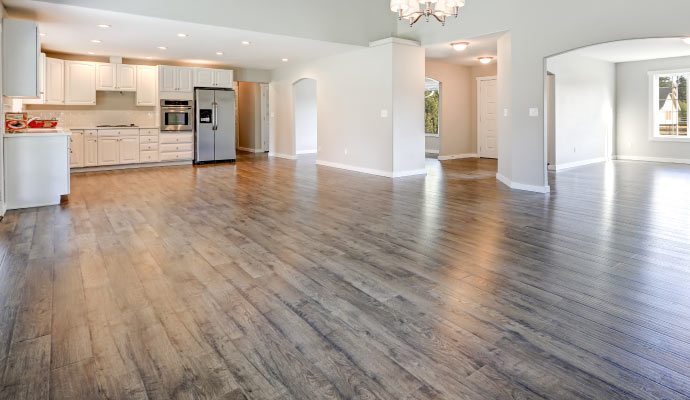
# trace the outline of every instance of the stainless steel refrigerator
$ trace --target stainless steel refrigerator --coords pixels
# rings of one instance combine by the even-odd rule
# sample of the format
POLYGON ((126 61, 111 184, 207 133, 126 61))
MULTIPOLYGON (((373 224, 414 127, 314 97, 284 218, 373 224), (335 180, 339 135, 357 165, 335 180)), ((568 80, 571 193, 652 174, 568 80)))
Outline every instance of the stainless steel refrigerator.
POLYGON ((195 104, 196 108, 195 119, 195 164, 235 161, 236 157, 236 147, 235 103, 236 99, 234 91, 229 89, 209 89, 197 88, 195 92, 195 104))

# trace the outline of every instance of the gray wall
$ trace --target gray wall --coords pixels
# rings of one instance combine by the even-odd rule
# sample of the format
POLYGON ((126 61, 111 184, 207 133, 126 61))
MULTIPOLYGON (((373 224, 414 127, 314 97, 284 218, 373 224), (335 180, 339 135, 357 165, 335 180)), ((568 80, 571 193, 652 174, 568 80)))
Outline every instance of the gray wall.
POLYGON ((650 140, 650 119, 649 112, 650 106, 649 79, 648 72, 652 71, 690 68, 690 56, 637 62, 621 63, 616 65, 617 73, 618 101, 617 124, 617 142, 616 147, 618 156, 646 159, 663 159, 690 160, 690 142, 667 142, 650 140))
POLYGON ((616 94, 616 64, 580 56, 574 52, 547 59, 547 71, 555 75, 555 168, 567 166, 568 164, 601 161, 612 156, 613 146, 616 94))

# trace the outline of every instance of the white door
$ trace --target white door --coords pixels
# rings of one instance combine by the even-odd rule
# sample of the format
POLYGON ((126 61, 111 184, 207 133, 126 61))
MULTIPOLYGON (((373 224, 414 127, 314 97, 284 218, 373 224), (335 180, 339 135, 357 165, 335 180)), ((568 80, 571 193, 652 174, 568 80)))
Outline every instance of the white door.
POLYGON ((117 64, 116 72, 117 78, 117 89, 121 91, 136 91, 136 65, 117 64))
POLYGON ((158 95, 156 82, 157 83, 156 67, 152 66, 137 66, 136 100, 136 106, 156 106, 158 95))
POLYGON ((210 87, 214 86, 214 78, 213 69, 205 68, 198 68, 195 72, 195 87, 210 87))
POLYGON ((95 64, 91 62, 71 61, 65 61, 65 105, 96 105, 96 72, 95 64))
POLYGON ((169 66, 161 66, 159 71, 160 83, 160 91, 176 91, 178 86, 177 85, 177 67, 169 66))
POLYGON ((73 131, 70 137, 70 167, 73 168, 84 167, 84 133, 81 131, 73 131))
POLYGON ((183 92, 193 92, 193 72, 192 68, 178 67, 178 91, 183 92))
POLYGON ((216 87, 232 89, 233 87, 233 70, 214 70, 214 83, 216 87))
POLYGON ((108 63, 96 63, 96 90, 101 91, 115 90, 117 88, 116 65, 108 63))
POLYGON ((264 152, 269 151, 269 129, 270 125, 269 100, 269 84, 260 84, 261 92, 261 141, 262 139, 261 147, 264 152))
POLYGON ((60 59, 46 58, 46 91, 45 100, 46 104, 64 104, 64 80, 65 76, 64 69, 64 61, 60 59))
POLYGON ((139 163, 139 137, 126 137, 119 139, 119 163, 124 164, 139 163))
POLYGON ((479 116, 478 127, 478 134, 479 156, 486 158, 498 158, 498 143, 497 120, 498 116, 497 89, 497 82, 495 78, 493 79, 483 79, 478 81, 478 112, 479 116))
POLYGON ((97 166, 98 164, 98 138, 87 137, 84 141, 84 167, 97 166))
POLYGON ((115 137, 104 137, 98 139, 98 165, 115 165, 119 163, 119 139, 115 137))

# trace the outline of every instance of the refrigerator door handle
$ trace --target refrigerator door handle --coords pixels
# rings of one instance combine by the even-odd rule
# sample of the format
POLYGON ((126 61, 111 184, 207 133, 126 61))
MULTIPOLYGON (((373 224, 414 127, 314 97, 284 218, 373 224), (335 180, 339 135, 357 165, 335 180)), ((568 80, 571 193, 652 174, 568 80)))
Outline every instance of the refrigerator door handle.
POLYGON ((213 116, 212 127, 213 130, 217 130, 218 125, 217 124, 217 111, 218 111, 216 102, 213 102, 212 105, 212 112, 213 116))

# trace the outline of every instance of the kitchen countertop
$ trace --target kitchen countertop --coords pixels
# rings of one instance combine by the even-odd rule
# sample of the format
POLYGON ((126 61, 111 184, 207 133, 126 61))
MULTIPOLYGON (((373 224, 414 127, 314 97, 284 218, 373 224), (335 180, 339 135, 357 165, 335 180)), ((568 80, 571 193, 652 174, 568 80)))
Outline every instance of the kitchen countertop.
POLYGON ((10 133, 3 133, 3 138, 10 138, 33 137, 44 137, 67 136, 73 135, 70 129, 56 128, 52 129, 46 128, 48 129, 28 129, 27 132, 8 134, 10 133))
POLYGON ((95 130, 116 129, 160 129, 160 127, 156 126, 144 126, 128 127, 130 126, 124 127, 96 127, 90 126, 92 127, 73 127, 68 129, 77 130, 95 130))

